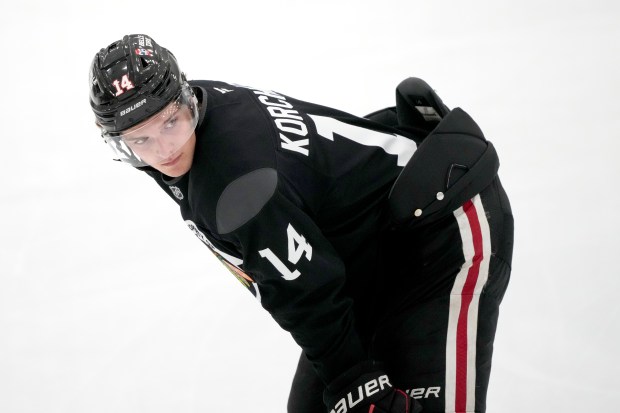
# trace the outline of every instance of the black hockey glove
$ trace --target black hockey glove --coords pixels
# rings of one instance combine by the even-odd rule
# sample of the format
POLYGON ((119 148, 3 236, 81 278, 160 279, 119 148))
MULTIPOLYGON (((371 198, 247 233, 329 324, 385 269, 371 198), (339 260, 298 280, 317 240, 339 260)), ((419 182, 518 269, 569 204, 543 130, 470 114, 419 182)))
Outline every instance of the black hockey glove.
POLYGON ((330 413, 418 413, 422 411, 421 405, 401 390, 393 388, 389 381, 388 376, 381 370, 380 365, 374 362, 365 362, 352 368, 340 376, 327 386, 324 395, 324 400, 328 407, 330 413))

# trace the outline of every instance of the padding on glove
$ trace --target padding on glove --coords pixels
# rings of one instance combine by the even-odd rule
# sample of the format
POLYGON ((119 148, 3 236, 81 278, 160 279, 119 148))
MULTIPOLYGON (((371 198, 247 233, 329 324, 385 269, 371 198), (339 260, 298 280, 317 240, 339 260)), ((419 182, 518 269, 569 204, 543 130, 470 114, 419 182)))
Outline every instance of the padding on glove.
POLYGON ((401 390, 393 388, 387 375, 382 370, 380 364, 372 361, 368 361, 357 365, 340 376, 327 386, 324 395, 324 400, 328 407, 330 413, 418 413, 422 410, 420 404, 401 390))

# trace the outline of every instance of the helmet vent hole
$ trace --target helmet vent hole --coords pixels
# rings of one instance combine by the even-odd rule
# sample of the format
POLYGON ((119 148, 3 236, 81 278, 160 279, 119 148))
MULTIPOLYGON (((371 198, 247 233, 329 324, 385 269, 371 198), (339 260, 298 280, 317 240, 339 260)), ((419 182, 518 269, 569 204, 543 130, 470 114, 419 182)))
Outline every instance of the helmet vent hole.
POLYGON ((170 75, 169 77, 170 72, 169 68, 167 68, 163 76, 162 75, 163 82, 159 83, 155 89, 152 91, 153 95, 159 95, 163 88, 164 92, 168 86, 170 82, 170 75))

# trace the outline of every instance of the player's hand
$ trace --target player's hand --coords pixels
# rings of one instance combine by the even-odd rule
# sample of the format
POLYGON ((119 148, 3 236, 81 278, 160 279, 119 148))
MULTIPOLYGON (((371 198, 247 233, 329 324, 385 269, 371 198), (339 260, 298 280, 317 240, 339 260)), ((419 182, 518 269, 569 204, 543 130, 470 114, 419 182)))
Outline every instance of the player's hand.
POLYGON ((324 397, 330 413, 417 413, 422 410, 420 404, 401 390, 393 388, 388 377, 381 369, 377 363, 368 361, 358 365, 344 373, 327 386, 324 397))

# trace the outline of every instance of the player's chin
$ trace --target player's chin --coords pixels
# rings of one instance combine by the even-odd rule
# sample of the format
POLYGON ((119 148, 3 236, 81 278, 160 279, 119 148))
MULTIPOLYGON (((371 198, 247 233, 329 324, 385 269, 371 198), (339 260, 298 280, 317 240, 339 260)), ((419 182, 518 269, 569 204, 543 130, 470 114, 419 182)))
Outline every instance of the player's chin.
POLYGON ((157 169, 164 174, 170 177, 176 178, 181 176, 185 174, 190 170, 192 163, 192 158, 186 154, 182 154, 179 160, 174 163, 175 164, 169 165, 161 164, 157 166, 156 170, 157 169))

